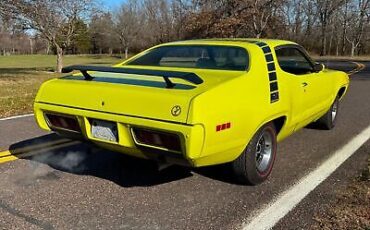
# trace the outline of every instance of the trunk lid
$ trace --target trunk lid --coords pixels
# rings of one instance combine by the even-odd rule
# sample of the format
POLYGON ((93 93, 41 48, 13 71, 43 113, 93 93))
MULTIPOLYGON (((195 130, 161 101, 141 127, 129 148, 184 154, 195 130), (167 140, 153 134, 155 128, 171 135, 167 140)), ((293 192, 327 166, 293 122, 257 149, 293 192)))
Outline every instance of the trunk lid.
POLYGON ((186 123, 190 104, 192 99, 198 95, 221 83, 242 75, 246 72, 232 71, 202 70, 192 71, 205 81, 200 85, 195 86, 181 79, 171 79, 171 81, 177 85, 174 88, 168 89, 163 79, 156 77, 145 77, 137 75, 102 73, 97 73, 91 74, 95 79, 88 81, 81 76, 68 76, 57 79, 50 80, 42 85, 36 98, 36 102, 45 103, 81 109, 146 118, 181 123, 186 123))

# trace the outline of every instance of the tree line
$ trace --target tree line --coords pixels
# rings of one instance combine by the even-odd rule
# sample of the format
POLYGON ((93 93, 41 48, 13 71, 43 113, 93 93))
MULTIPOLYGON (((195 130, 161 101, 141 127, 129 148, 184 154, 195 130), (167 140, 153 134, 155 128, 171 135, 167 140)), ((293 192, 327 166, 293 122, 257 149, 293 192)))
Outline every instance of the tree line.
POLYGON ((119 53, 126 57, 131 53, 135 53, 154 45, 161 43, 179 40, 205 38, 225 38, 252 37, 285 39, 297 42, 304 46, 311 52, 321 55, 364 55, 370 53, 370 0, 126 0, 117 9, 107 10, 101 10, 96 0, 2 0, 0 4, 0 54, 25 53, 55 53, 58 57, 58 71, 62 67, 62 54, 115 54, 119 53))

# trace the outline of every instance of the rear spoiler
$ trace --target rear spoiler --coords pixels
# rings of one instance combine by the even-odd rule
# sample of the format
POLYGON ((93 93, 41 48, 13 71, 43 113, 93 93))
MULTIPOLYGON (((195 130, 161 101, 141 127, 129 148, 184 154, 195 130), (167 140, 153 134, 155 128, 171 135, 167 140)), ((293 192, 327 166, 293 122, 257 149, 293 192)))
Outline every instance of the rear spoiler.
POLYGON ((162 77, 166 84, 166 88, 174 88, 175 84, 169 78, 175 78, 182 79, 188 82, 198 85, 203 83, 203 80, 199 76, 194 73, 190 72, 168 71, 157 70, 141 69, 126 68, 116 67, 111 67, 89 66, 85 66, 75 65, 73 66, 69 66, 62 69, 62 73, 70 73, 76 70, 81 72, 86 80, 91 80, 94 78, 87 72, 90 71, 101 72, 114 73, 129 74, 145 76, 158 77, 162 77))

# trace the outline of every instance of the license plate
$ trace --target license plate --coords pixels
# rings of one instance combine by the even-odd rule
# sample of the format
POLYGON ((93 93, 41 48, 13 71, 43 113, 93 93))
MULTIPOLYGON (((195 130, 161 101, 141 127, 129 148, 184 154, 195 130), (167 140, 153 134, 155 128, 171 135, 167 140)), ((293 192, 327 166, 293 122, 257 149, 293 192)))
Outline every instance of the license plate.
POLYGON ((97 120, 92 120, 91 123, 91 133, 94 138, 112 142, 118 142, 118 137, 117 124, 112 122, 97 120))

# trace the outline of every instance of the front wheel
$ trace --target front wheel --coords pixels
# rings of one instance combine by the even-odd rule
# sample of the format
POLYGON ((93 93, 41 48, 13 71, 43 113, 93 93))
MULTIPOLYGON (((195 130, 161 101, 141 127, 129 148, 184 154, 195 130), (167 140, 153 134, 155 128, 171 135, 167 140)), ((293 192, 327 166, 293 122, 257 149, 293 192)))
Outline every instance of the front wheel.
POLYGON ((328 112, 321 117, 317 122, 321 127, 327 130, 329 130, 333 129, 336 123, 337 117, 339 110, 339 101, 338 97, 337 97, 331 106, 328 112))
POLYGON ((267 179, 270 174, 272 170, 276 155, 277 149, 277 144, 276 131, 274 126, 272 123, 268 123, 258 130, 249 143, 246 148, 240 156, 232 163, 232 167, 235 175, 239 182, 246 184, 256 185, 261 183, 267 179))

